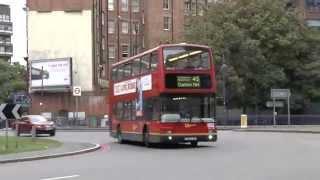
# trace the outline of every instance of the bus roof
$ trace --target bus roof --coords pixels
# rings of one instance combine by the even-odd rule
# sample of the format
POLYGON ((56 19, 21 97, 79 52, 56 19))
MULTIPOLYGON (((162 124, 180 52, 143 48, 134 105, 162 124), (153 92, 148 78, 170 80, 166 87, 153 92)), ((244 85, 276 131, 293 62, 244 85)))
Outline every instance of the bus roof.
POLYGON ((151 49, 145 51, 136 55, 123 60, 115 63, 111 66, 113 67, 121 64, 123 64, 132 60, 133 59, 135 59, 137 57, 142 56, 146 54, 150 53, 160 48, 168 47, 185 46, 190 46, 206 48, 210 48, 209 46, 196 44, 180 43, 176 44, 162 44, 158 46, 151 49))

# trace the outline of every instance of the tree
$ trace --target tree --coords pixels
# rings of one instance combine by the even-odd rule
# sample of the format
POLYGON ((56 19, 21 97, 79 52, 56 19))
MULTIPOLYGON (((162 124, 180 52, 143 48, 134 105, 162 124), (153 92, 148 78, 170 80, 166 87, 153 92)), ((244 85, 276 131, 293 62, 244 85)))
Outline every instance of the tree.
POLYGON ((285 1, 281 0, 231 0, 227 1, 218 1, 212 4, 203 17, 192 17, 188 23, 189 25, 186 29, 186 38, 188 42, 207 44, 213 48, 215 60, 218 70, 221 63, 223 54, 227 60, 228 70, 228 81, 229 97, 233 106, 243 107, 244 112, 248 106, 262 106, 269 97, 271 88, 290 88, 293 93, 293 97, 301 97, 293 100, 296 110, 301 110, 305 101, 320 97, 319 74, 318 70, 320 66, 319 55, 320 36, 318 31, 314 31, 306 27, 301 19, 297 10, 285 1))
POLYGON ((26 88, 26 81, 25 83, 26 72, 24 67, 17 63, 15 63, 12 65, 9 63, 4 61, 0 61, 0 101, 1 103, 7 100, 10 94, 18 91, 25 90, 26 88))

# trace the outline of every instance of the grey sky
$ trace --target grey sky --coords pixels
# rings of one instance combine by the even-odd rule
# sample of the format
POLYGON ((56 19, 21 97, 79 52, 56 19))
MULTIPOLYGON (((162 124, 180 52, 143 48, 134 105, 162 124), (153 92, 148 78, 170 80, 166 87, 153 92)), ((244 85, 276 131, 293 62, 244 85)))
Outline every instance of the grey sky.
POLYGON ((6 4, 10 6, 11 10, 11 20, 13 23, 13 34, 12 38, 13 48, 13 53, 12 62, 20 62, 20 64, 25 64, 24 60, 23 59, 26 55, 26 12, 22 9, 24 8, 26 4, 26 0, 0 0, 0 4, 6 4))

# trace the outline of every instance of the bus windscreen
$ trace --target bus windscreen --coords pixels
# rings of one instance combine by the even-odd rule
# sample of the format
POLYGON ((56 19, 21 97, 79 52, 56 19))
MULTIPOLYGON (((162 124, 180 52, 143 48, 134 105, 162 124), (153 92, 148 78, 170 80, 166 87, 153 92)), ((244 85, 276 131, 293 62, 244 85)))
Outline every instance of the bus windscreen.
POLYGON ((214 101, 212 96, 194 96, 176 95, 172 96, 168 95, 170 96, 162 96, 161 99, 161 108, 162 120, 168 120, 168 118, 163 119, 165 118, 163 117, 169 117, 172 121, 172 117, 176 117, 176 121, 189 121, 194 122, 213 121, 213 117, 214 113, 213 111, 214 101))
POLYGON ((168 47, 163 49, 164 60, 165 66, 167 70, 179 70, 188 69, 188 70, 192 69, 199 70, 208 69, 210 68, 209 57, 209 53, 208 49, 198 47, 194 47, 183 46, 179 47, 168 47))

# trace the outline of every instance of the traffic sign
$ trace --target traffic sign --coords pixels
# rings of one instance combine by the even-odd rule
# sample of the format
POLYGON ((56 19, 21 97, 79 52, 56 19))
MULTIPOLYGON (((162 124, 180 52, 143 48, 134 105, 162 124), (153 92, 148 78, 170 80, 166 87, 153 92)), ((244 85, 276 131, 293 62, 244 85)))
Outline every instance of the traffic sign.
POLYGON ((269 107, 270 108, 274 106, 275 104, 275 107, 284 107, 284 105, 283 101, 275 101, 275 103, 272 102, 274 101, 267 101, 266 103, 266 107, 269 107))
POLYGON ((81 87, 79 86, 73 86, 73 96, 81 96, 81 87))
POLYGON ((290 97, 290 89, 271 89, 271 98, 274 99, 288 99, 286 98, 290 97))
POLYGON ((19 104, 0 104, 0 118, 1 120, 12 119, 17 119, 21 118, 21 113, 20 109, 21 105, 19 104))

